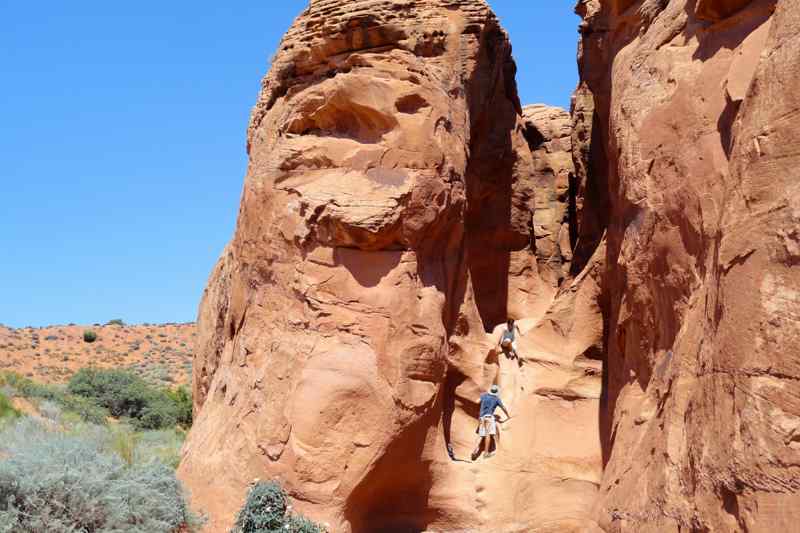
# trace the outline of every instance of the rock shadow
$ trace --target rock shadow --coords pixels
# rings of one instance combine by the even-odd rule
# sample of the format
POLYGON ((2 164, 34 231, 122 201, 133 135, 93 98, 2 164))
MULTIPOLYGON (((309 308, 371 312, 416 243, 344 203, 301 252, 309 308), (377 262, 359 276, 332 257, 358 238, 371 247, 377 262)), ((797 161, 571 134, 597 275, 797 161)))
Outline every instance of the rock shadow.
POLYGON ((398 266, 402 258, 403 251, 368 251, 352 248, 337 247, 334 251, 334 262, 336 266, 344 266, 357 282, 365 288, 371 288, 377 286, 383 278, 398 266))
POLYGON ((398 437, 392 440, 382 455, 348 498, 344 513, 353 531, 377 531, 389 533, 407 533, 423 531, 436 517, 436 513, 428 505, 429 494, 433 484, 433 479, 430 469, 430 461, 424 461, 422 457, 426 441, 426 436, 438 423, 438 413, 432 412, 404 429, 398 437))

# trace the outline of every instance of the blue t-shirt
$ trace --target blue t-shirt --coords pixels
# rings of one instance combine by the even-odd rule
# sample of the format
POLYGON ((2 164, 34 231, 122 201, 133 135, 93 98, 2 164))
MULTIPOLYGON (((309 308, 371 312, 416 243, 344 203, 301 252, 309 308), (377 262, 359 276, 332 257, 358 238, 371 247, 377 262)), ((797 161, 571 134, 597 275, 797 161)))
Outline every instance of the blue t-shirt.
POLYGON ((488 393, 483 393, 480 397, 480 417, 488 416, 493 415, 495 410, 499 406, 505 409, 505 408, 499 396, 488 393))

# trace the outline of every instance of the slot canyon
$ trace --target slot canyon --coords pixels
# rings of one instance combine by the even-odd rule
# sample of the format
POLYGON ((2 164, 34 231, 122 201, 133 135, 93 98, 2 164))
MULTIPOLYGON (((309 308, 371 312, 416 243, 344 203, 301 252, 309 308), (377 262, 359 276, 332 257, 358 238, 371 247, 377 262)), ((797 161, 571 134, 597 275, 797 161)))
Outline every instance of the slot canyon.
POLYGON ((800 0, 578 0, 578 82, 570 110, 519 102, 510 40, 486 2, 477 0, 311 0, 281 41, 254 107, 247 132, 248 165, 235 234, 211 273, 200 307, 193 381, 195 420, 178 470, 197 507, 209 513, 208 532, 229 531, 253 479, 278 479, 300 512, 338 532, 796 532, 800 513, 800 0), (498 454, 472 461, 479 395, 496 383, 513 418, 499 426, 498 454), (510 315, 519 322, 519 364, 496 349, 499 329, 510 315))

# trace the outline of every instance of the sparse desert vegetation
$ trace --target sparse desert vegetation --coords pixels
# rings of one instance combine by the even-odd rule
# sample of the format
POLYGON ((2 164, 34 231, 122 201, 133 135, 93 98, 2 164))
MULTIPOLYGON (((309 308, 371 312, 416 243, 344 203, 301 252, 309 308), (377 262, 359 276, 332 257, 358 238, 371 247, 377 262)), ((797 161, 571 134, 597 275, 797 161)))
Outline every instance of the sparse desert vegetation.
POLYGON ((67 384, 44 384, 12 372, 0 373, 0 532, 30 533, 46 531, 55 533, 84 531, 103 532, 142 532, 185 533, 197 530, 203 521, 189 510, 185 493, 175 474, 185 433, 191 423, 191 396, 185 389, 172 390, 150 384, 128 370, 85 369, 76 373, 67 384))
POLYGON ((0 370, 13 371, 41 383, 66 383, 72 375, 80 369, 87 367, 127 369, 154 385, 173 386, 190 383, 195 330, 194 323, 156 325, 152 324, 128 325, 121 319, 112 319, 105 325, 76 325, 50 326, 42 328, 11 328, 0 325, 0 370), (94 333, 94 340, 88 343, 84 338, 86 332, 94 333))

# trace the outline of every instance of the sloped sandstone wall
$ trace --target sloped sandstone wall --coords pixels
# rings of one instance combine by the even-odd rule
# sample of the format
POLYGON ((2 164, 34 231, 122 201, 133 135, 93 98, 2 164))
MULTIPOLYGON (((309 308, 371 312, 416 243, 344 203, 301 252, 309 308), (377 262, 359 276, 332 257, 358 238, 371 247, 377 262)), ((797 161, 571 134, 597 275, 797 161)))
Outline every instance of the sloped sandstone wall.
POLYGON ((191 489, 195 503, 210 514, 210 531, 227 531, 252 479, 279 478, 301 511, 341 532, 438 530, 530 531, 532 527, 585 529, 601 471, 597 412, 600 392, 599 361, 577 359, 586 347, 544 349, 533 333, 520 342, 527 364, 522 368, 493 351, 492 328, 512 313, 530 331, 553 299, 559 280, 569 269, 569 240, 563 229, 569 204, 570 130, 564 113, 537 107, 526 125, 516 92, 510 43, 486 4, 479 0, 313 0, 282 40, 254 110, 248 132, 249 163, 235 235, 211 275, 200 307, 198 351, 194 370, 196 422, 187 441, 179 473, 191 489), (463 459, 474 446, 478 394, 498 382, 516 418, 504 428, 499 456, 482 464, 449 460, 447 444, 463 459), (536 122, 542 141, 525 138, 536 122))
POLYGON ((797 528, 800 484, 800 320, 798 245, 800 134, 800 67, 800 2, 795 0, 757 1, 674 0, 634 2, 582 0, 577 8, 584 18, 580 56, 581 84, 575 102, 589 113, 576 113, 576 130, 594 141, 574 147, 577 153, 591 153, 595 183, 604 184, 607 198, 586 196, 587 209, 600 202, 608 205, 607 249, 601 301, 606 305, 606 384, 601 424, 605 467, 596 516, 606 531, 790 531, 797 528))

